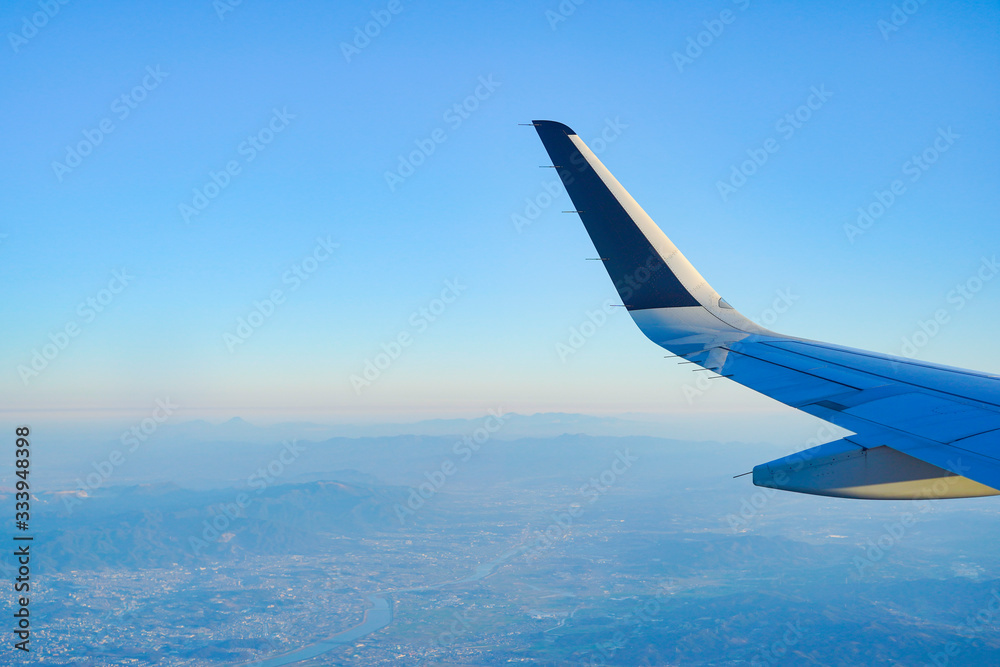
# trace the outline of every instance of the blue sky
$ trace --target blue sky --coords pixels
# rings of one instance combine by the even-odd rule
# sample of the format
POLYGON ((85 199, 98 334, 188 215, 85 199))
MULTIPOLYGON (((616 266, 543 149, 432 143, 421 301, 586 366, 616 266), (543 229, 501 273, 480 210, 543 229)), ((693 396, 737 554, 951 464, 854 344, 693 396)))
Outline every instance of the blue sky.
POLYGON ((477 415, 492 407, 521 412, 746 414, 778 407, 747 390, 721 384, 690 403, 681 391, 691 374, 665 360, 622 312, 614 311, 577 352, 560 356, 558 347, 615 293, 588 239, 565 194, 549 202, 545 151, 527 122, 534 118, 560 120, 589 141, 605 135, 601 158, 709 281, 734 307, 782 332, 896 354, 940 310, 948 320, 914 350, 919 359, 1000 372, 995 345, 1000 282, 986 280, 972 298, 948 299, 997 253, 1000 53, 997 4, 932 2, 902 6, 775 3, 543 2, 479 4, 453 2, 237 4, 201 0, 138 7, 123 3, 5 2, 0 97, 5 122, 0 256, 6 345, 0 351, 0 392, 8 415, 68 419, 151 410, 156 398, 171 397, 190 417, 352 421, 477 415), (410 342, 370 385, 357 389, 350 380, 401 334, 410 342), (771 138, 779 148, 740 187, 723 198, 718 187, 771 138), (885 212, 851 240, 844 228, 898 179, 903 187, 885 212), (35 376, 18 372, 68 325, 77 331, 35 376), (237 345, 229 336, 277 289, 281 302, 237 345), (435 149, 391 188, 385 175, 428 141, 435 149), (389 22, 345 57, 345 48, 374 16, 389 22), (814 107, 791 131, 779 122, 811 99, 814 107), (937 160, 914 173, 912 158, 928 149, 937 160), (196 192, 215 195, 193 216, 196 192), (66 151, 85 143, 78 165, 66 151), (106 300, 99 314, 86 299, 106 300))

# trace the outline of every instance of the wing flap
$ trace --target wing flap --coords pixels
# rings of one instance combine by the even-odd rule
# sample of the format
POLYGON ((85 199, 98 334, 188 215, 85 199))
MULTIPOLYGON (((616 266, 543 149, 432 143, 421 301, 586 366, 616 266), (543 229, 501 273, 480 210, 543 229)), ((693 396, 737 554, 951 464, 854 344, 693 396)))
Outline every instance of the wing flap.
POLYGON ((754 485, 804 493, 836 497, 891 500, 908 499, 933 499, 983 496, 1000 494, 997 490, 990 486, 927 462, 922 459, 886 446, 864 448, 848 438, 831 442, 755 467, 753 471, 754 485))

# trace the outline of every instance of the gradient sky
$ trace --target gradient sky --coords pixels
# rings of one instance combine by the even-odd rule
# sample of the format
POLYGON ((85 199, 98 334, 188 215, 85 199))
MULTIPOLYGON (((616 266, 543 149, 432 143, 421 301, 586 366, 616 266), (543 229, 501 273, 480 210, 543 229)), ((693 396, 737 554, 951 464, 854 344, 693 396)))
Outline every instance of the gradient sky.
POLYGON ((246 0, 220 15, 224 0, 161 4, 67 2, 34 33, 23 26, 46 3, 6 2, 0 14, 5 40, 0 85, 4 145, 0 263, 3 279, 0 391, 8 417, 33 416, 66 419, 152 409, 155 399, 169 397, 194 418, 367 420, 477 415, 494 406, 521 412, 736 414, 776 409, 773 402, 723 381, 689 404, 681 390, 693 374, 673 364, 617 309, 578 352, 561 359, 556 347, 615 294, 587 236, 564 194, 548 205, 543 184, 554 176, 533 128, 517 126, 536 118, 564 121, 590 143, 613 123, 601 159, 720 293, 735 307, 785 333, 896 354, 942 308, 948 321, 915 352, 919 359, 1000 372, 996 346, 1000 281, 988 282, 960 310, 948 294, 999 251, 1000 12, 995 2, 927 2, 892 31, 893 1, 853 6, 783 2, 584 2, 556 23, 559 2, 407 2, 365 47, 345 56, 343 48, 390 2, 280 4, 246 0), (249 338, 230 352, 223 337, 277 288, 285 299, 249 338), (897 178, 906 190, 853 244, 843 230, 897 178), (413 342, 360 394, 349 380, 402 332, 413 342), (721 197, 717 185, 772 136, 780 147, 735 193, 721 197), (27 385, 17 370, 69 323, 80 331, 27 385), (240 172, 188 223, 179 209, 232 160, 240 172), (444 139, 413 173, 390 189, 385 174, 436 132, 444 139), (296 289, 282 278, 328 237, 340 247, 296 289), (91 321, 77 309, 123 270, 135 278, 91 321), (915 182, 906 172, 907 163, 947 131, 957 138, 915 182), (808 100, 813 87, 832 93, 791 136, 776 123, 808 100), (426 329, 410 318, 438 298, 450 279, 465 288, 426 329), (69 172, 52 166, 105 122, 114 128, 69 172), (275 111, 292 115, 251 160, 245 141, 271 124, 275 111), (518 229, 511 218, 540 196, 544 205, 531 224, 518 229), (481 97, 464 119, 448 111, 478 90, 481 97), (148 88, 123 119, 123 101, 145 79, 148 88), (705 47, 680 68, 677 59, 699 35, 705 47), (792 305, 774 318, 767 308, 790 292, 792 305))

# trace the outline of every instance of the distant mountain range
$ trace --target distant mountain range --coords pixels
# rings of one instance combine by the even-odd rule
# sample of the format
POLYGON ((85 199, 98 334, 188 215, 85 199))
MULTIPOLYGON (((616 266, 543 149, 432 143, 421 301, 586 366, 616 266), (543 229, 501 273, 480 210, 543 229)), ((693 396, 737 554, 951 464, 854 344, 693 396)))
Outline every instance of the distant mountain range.
MULTIPOLYGON (((310 422, 287 422, 264 426, 257 426, 239 417, 215 424, 205 420, 193 420, 174 424, 168 423, 161 428, 162 437, 217 441, 269 442, 290 437, 314 440, 321 440, 333 437, 379 437, 401 435, 451 436, 469 433, 480 427, 488 415, 476 418, 462 419, 436 419, 405 423, 401 422, 362 424, 322 424, 310 422)), ((509 413, 505 416, 503 428, 496 436, 502 439, 525 437, 545 437, 569 434, 604 435, 614 436, 631 435, 663 436, 670 430, 667 421, 624 417, 605 417, 566 413, 539 413, 528 415, 509 413)))
MULTIPOLYGON (((391 530, 399 525, 393 513, 394 504, 406 501, 403 489, 326 480, 252 488, 193 491, 169 483, 114 487, 100 490, 82 499, 59 493, 42 493, 34 500, 35 541, 46 546, 36 556, 41 566, 54 570, 161 567, 200 562, 212 558, 291 553, 305 554, 330 550, 330 536, 357 536, 373 530, 391 530)), ((1 502, 12 501, 9 496, 0 496, 1 502)))

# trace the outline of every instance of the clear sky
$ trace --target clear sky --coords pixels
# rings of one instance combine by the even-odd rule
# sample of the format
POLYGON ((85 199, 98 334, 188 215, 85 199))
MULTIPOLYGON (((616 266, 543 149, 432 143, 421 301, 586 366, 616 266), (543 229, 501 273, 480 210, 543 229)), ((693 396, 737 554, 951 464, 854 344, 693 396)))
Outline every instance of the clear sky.
POLYGON ((920 359, 1000 372, 996 345, 1000 281, 983 281, 969 299, 951 293, 1000 251, 998 228, 1000 11, 994 2, 859 3, 735 2, 321 2, 279 3, 196 0, 149 3, 4 2, 0 108, 3 118, 2 202, 0 395, 7 414, 66 418, 149 409, 167 396, 192 418, 366 420, 477 415, 494 406, 518 412, 659 413, 698 411, 723 415, 773 408, 772 402, 723 381, 689 403, 681 389, 693 374, 675 366, 618 309, 571 355, 558 347, 615 293, 582 227, 565 195, 547 197, 546 154, 528 121, 553 118, 574 128, 720 293, 738 309, 782 332, 896 354, 940 310, 943 322, 912 351, 920 359), (408 343, 368 386, 351 384, 401 333, 408 343), (860 207, 876 212, 891 195, 893 203, 852 232, 860 207), (49 357, 37 375, 23 372, 49 343, 49 357))

